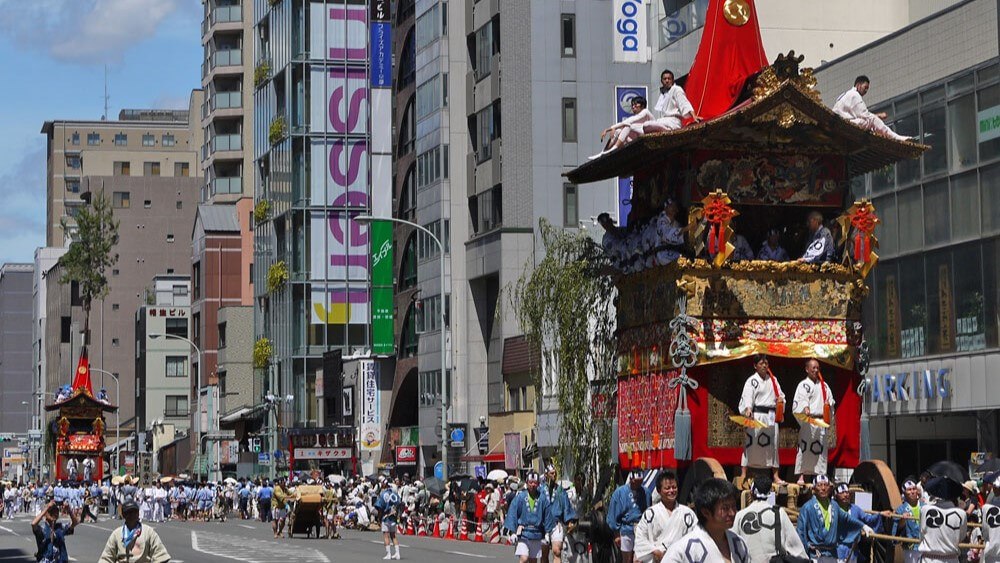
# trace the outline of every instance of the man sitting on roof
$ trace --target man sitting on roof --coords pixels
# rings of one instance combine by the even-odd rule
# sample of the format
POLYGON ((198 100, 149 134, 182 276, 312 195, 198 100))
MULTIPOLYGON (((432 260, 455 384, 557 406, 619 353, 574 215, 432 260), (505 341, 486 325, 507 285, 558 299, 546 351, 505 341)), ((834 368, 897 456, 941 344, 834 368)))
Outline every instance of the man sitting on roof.
POLYGON ((631 102, 632 116, 608 127, 601 134, 601 141, 604 141, 605 137, 609 135, 613 137, 610 146, 602 152, 588 158, 594 160, 622 146, 642 134, 642 124, 654 121, 654 116, 647 108, 647 99, 641 96, 635 96, 631 102))
POLYGON ((871 82, 866 75, 856 77, 854 87, 838 97, 833 107, 834 112, 854 124, 867 129, 894 140, 901 141, 912 141, 911 137, 900 135, 891 130, 883 121, 888 115, 883 112, 876 114, 870 112, 862 98, 868 92, 871 82))
POLYGON ((643 133, 663 131, 678 129, 682 128, 682 119, 692 119, 696 122, 700 122, 701 118, 695 114, 693 107, 682 88, 674 82, 674 74, 669 70, 664 70, 661 74, 661 81, 660 96, 654 108, 660 116, 657 120, 643 124, 643 133))

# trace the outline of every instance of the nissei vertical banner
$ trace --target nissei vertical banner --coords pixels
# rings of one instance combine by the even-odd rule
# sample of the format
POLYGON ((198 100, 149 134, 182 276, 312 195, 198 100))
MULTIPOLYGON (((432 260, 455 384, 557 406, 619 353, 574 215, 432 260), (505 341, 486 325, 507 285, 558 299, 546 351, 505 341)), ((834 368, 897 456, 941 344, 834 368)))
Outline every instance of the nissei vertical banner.
MULTIPOLYGON (((370 81, 372 106, 371 119, 371 214, 375 217, 392 217, 392 53, 390 0, 370 0, 370 81)), ((393 235, 392 223, 388 221, 374 221, 370 228, 370 241, 372 281, 371 303, 372 351, 378 355, 390 355, 394 353, 393 292, 393 235)))
MULTIPOLYGON (((619 122, 632 115, 631 102, 637 95, 648 99, 646 86, 616 86, 615 95, 616 104, 615 115, 615 123, 619 122)), ((617 190, 618 212, 618 226, 623 227, 627 226, 627 219, 631 209, 633 181, 632 177, 619 177, 617 190)))
POLYGON ((649 61, 650 53, 648 42, 646 0, 613 0, 612 9, 613 63, 645 63, 649 61))
POLYGON ((382 431, 380 417, 380 395, 378 384, 379 366, 375 360, 359 360, 361 386, 361 418, 360 422, 361 450, 374 451, 380 450, 382 441, 382 431))

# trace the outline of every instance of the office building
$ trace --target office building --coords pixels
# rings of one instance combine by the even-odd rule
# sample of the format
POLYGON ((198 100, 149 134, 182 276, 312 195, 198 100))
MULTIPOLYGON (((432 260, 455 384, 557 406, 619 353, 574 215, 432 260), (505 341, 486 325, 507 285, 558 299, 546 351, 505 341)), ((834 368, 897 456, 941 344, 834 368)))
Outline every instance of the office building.
MULTIPOLYGON (((34 256, 34 266, 32 288, 32 353, 33 363, 32 386, 32 412, 33 420, 32 427, 34 435, 31 442, 31 466, 42 472, 46 470, 46 450, 42 446, 42 430, 45 423, 44 405, 50 403, 53 397, 46 394, 48 347, 47 331, 48 321, 47 290, 48 286, 47 279, 48 273, 58 260, 68 249, 64 247, 42 247, 36 249, 34 256)), ((36 473, 37 476, 46 477, 43 473, 36 473)))
POLYGON ((864 408, 871 414, 872 456, 886 461, 897 475, 913 474, 939 459, 966 460, 971 452, 999 451, 997 410, 1000 405, 1000 391, 994 375, 1000 367, 1000 293, 1000 130, 994 126, 1000 111, 1000 60, 998 56, 998 5, 992 0, 964 0, 817 69, 818 88, 828 106, 862 74, 870 76, 872 86, 864 99, 872 112, 887 112, 887 123, 898 133, 916 137, 932 147, 918 160, 903 162, 852 181, 853 197, 870 199, 882 221, 877 228, 879 263, 866 280, 872 290, 863 307, 865 338, 871 348, 870 391, 864 408))
POLYGON ((32 374, 33 370, 31 353, 32 325, 32 282, 34 274, 34 265, 30 263, 7 263, 0 266, 0 385, 4 391, 0 395, 0 433, 15 433, 24 435, 32 426, 32 374))
POLYGON ((136 428, 151 435, 151 453, 154 460, 154 471, 162 467, 184 467, 187 461, 185 448, 171 448, 172 459, 163 459, 161 451, 164 447, 187 435, 190 427, 190 412, 193 406, 190 402, 190 344, 167 335, 190 338, 191 312, 191 285, 189 275, 154 275, 151 286, 152 290, 146 297, 146 303, 135 312, 135 344, 136 428), (183 459, 177 459, 177 454, 183 454, 183 459))

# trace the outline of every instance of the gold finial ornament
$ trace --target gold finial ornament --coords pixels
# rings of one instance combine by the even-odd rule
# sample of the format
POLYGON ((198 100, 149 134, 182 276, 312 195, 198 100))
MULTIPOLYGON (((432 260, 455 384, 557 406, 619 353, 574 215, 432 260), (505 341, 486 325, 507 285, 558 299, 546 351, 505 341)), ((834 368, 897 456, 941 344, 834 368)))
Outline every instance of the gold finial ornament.
POLYGON ((747 0, 725 0, 723 8, 723 14, 727 22, 737 27, 745 25, 750 20, 750 9, 747 0))

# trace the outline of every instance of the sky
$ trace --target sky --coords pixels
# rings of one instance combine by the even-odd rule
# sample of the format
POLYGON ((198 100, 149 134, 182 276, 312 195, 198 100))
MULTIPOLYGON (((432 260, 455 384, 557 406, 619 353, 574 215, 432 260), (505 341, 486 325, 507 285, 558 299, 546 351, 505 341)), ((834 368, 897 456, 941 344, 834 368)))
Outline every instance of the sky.
POLYGON ((100 119, 104 111, 105 67, 110 98, 108 117, 115 120, 121 108, 187 109, 190 91, 200 87, 202 1, 198 0, 0 0, 0 61, 4 61, 0 103, 4 133, 0 137, 0 263, 33 261, 35 249, 45 245, 46 165, 45 136, 40 132, 44 121, 56 119, 83 120, 100 119))

